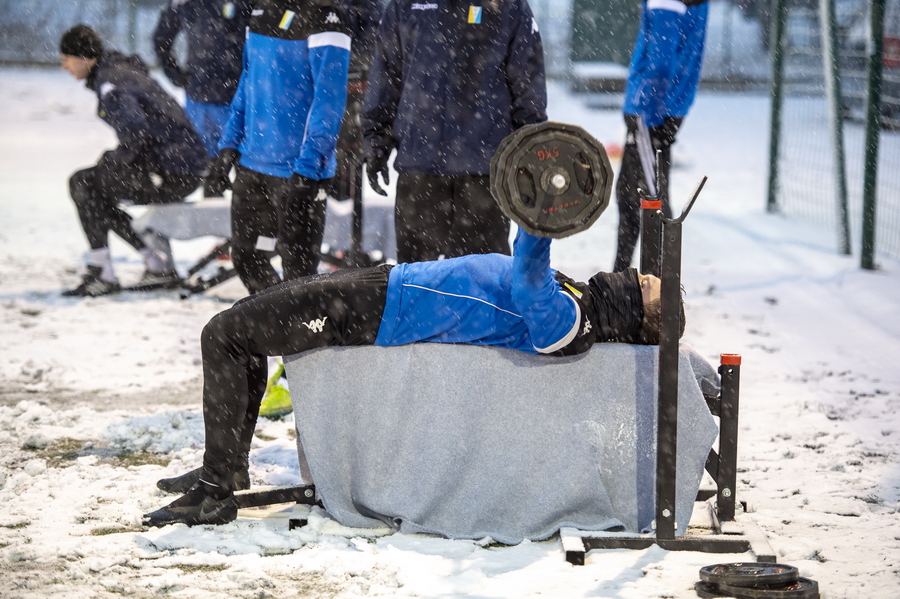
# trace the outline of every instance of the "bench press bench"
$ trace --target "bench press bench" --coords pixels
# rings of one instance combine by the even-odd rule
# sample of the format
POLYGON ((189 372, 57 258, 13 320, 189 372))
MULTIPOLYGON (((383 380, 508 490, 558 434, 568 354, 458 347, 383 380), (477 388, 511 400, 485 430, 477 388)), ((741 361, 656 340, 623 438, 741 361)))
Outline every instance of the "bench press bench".
MULTIPOLYGON (((718 370, 680 341, 681 227, 706 181, 702 179, 679 218, 666 219, 656 198, 643 198, 641 271, 662 278, 662 316, 659 347, 601 343, 582 355, 563 358, 530 355, 500 348, 426 343, 397 347, 325 348, 283 358, 293 394, 300 472, 307 486, 297 487, 298 503, 319 502, 341 524, 359 528, 388 526, 402 532, 436 533, 451 538, 490 538, 506 543, 546 538, 558 532, 567 561, 581 565, 589 549, 644 548, 656 544, 665 549, 725 553, 753 552, 759 561, 774 561, 774 553, 753 523, 739 517, 735 492, 740 355, 724 354, 718 370), (709 518, 703 533, 686 533, 695 505, 705 499, 709 518), (698 489, 705 470, 713 478, 713 489, 698 489)), ((519 148, 504 141, 498 153, 510 159, 519 148)), ((587 228, 587 219, 573 226, 587 228)))

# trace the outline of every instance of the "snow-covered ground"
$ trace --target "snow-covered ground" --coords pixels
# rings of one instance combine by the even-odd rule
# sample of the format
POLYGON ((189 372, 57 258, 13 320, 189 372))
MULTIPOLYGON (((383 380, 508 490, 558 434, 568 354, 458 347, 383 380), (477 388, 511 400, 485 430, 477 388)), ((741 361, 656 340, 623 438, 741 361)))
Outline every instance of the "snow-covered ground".
MULTIPOLYGON (((248 513, 224 527, 140 529, 140 515, 171 500, 155 489, 154 481, 198 465, 202 449, 198 336, 204 322, 245 293, 233 282, 184 301, 172 293, 125 294, 101 299, 62 299, 59 290, 74 283, 85 246, 65 184, 71 171, 92 163, 115 138, 95 116, 93 96, 61 71, 1 69, 0 78, 0 484, 0 597, 91 598, 123 596, 222 597, 543 597, 690 598, 701 566, 751 557, 660 551, 593 551, 582 568, 564 562, 558 539, 504 547, 478 542, 347 530, 317 515, 307 527, 289 532, 284 518, 248 513)), ((823 597, 900 598, 900 303, 900 263, 884 261, 879 272, 860 271, 857 259, 837 255, 832 232, 764 213, 769 100, 763 95, 701 94, 679 137, 672 189, 675 206, 682 204, 702 174, 710 179, 685 226, 683 281, 688 297, 686 341, 715 363, 722 352, 743 354, 738 498, 748 502, 781 559, 820 583, 823 597)), ((554 244, 553 264, 578 279, 611 266, 617 214, 613 206, 589 231, 554 244)), ((297 480, 292 421, 261 422, 250 460, 254 484, 286 484, 297 480)), ((551 119, 581 124, 607 145, 622 144, 623 129, 618 112, 589 110, 559 87, 551 88, 551 119)), ((122 282, 135 281, 142 269, 136 254, 119 242, 112 245, 122 282)), ((212 239, 175 244, 182 266, 212 245, 212 239)))

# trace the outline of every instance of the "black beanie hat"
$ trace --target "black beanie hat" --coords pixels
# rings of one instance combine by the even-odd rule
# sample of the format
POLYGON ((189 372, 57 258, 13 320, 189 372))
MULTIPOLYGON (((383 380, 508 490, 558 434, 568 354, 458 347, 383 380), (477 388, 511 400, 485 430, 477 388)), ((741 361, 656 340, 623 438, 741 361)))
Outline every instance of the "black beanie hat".
POLYGON ((60 41, 60 54, 89 59, 99 58, 103 50, 103 43, 98 33, 94 29, 82 24, 73 27, 64 33, 60 41))
POLYGON ((636 269, 629 268, 619 273, 599 272, 588 281, 592 303, 596 312, 599 329, 598 334, 598 341, 605 342, 610 341, 626 343, 640 343, 639 339, 643 317, 643 300, 636 269))

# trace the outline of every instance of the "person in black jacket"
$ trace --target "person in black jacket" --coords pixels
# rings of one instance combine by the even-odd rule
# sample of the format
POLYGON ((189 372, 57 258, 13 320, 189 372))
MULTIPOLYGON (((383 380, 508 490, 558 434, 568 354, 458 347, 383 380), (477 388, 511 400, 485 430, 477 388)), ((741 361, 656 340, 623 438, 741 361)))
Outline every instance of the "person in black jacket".
POLYGON ((546 90, 542 42, 527 0, 488 0, 477 5, 461 0, 432 0, 428 2, 394 0, 386 7, 378 30, 376 50, 361 115, 369 181, 375 191, 386 196, 378 181, 379 172, 388 183, 388 157, 396 147, 394 167, 398 172, 395 215, 398 262, 409 262, 489 252, 509 254, 509 223, 489 193, 490 160, 502 139, 521 126, 546 121, 546 90))
MULTIPOLYGON (((153 37, 154 50, 160 65, 170 82, 185 89, 185 111, 204 142, 208 158, 212 161, 218 154, 218 146, 222 130, 230 114, 229 105, 236 91, 242 70, 242 56, 250 10, 250 0, 173 0, 163 9, 153 37), (184 33, 187 43, 187 57, 184 67, 180 66, 173 53, 174 42, 180 33, 184 33)), ((207 197, 221 196, 224 190, 208 184, 203 188, 207 197)))
POLYGON ((91 249, 85 274, 79 286, 63 293, 68 296, 97 296, 116 292, 121 288, 113 270, 108 244, 108 234, 113 231, 138 251, 144 259, 146 267, 142 282, 159 282, 174 279, 163 254, 146 246, 132 226, 130 216, 118 206, 120 201, 130 201, 135 204, 169 203, 180 201, 199 185, 205 166, 205 153, 202 142, 182 109, 149 75, 147 68, 137 56, 126 56, 113 50, 104 50, 103 43, 98 33, 86 25, 77 25, 64 33, 60 42, 61 66, 98 96, 98 116, 114 129, 119 141, 118 147, 103 154, 96 166, 75 172, 69 180, 70 193, 91 249))

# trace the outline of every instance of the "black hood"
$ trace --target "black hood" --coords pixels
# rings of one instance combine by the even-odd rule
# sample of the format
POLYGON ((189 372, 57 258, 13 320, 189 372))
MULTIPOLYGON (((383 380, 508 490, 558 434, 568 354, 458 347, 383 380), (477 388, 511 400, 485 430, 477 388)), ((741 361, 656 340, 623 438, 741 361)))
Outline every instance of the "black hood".
POLYGON ((643 316, 643 300, 636 269, 630 268, 618 273, 599 272, 590 279, 588 284, 598 327, 597 342, 605 342, 640 343, 639 338, 643 316))

